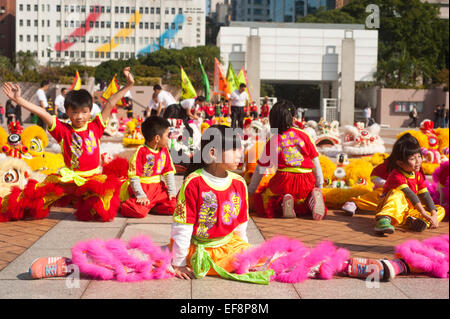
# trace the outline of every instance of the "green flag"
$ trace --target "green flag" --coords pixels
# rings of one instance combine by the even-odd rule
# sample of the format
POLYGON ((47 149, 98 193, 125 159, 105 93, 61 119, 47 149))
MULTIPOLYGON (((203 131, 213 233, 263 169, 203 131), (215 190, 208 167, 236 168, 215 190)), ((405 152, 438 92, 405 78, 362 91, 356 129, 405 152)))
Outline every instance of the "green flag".
POLYGON ((203 85, 205 93, 205 98, 206 102, 210 102, 210 86, 208 77, 202 64, 202 62, 200 58, 199 57, 199 61, 202 73, 202 77, 203 85))
POLYGON ((230 93, 233 93, 234 91, 239 89, 239 86, 240 84, 232 66, 231 62, 229 62, 229 64, 226 77, 228 83, 230 87, 230 93))

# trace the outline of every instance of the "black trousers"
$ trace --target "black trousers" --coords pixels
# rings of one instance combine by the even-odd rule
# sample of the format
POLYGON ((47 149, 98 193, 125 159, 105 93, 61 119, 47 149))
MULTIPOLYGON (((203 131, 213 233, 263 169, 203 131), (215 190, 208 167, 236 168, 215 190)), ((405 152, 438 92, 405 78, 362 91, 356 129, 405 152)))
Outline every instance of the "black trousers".
POLYGON ((243 130, 243 121, 245 116, 244 109, 245 108, 241 107, 231 106, 231 127, 234 128, 242 128, 243 130))
POLYGON ((163 118, 168 119, 170 118, 175 119, 179 119, 183 120, 183 123, 185 127, 188 132, 190 137, 193 137, 193 130, 190 126, 188 122, 189 121, 189 117, 187 114, 186 110, 179 104, 175 104, 168 106, 163 115, 163 118))

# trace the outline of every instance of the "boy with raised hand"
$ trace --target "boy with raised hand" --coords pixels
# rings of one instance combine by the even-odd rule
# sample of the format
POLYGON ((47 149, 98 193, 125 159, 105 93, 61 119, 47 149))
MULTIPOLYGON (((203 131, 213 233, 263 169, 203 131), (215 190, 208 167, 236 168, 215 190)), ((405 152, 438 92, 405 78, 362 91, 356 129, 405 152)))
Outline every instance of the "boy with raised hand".
POLYGON ((17 84, 3 83, 3 92, 16 103, 36 115, 49 127, 48 131, 56 140, 60 144, 65 163, 65 167, 59 170, 58 174, 50 175, 40 184, 31 179, 23 191, 18 188, 13 188, 10 194, 3 198, 0 213, 0 221, 16 220, 30 217, 35 219, 44 218, 48 215, 50 205, 66 206, 72 203, 76 209, 75 216, 80 220, 92 220, 111 221, 116 216, 120 203, 119 195, 120 181, 114 176, 101 175, 100 158, 100 139, 104 131, 112 109, 116 104, 134 84, 134 79, 128 66, 123 71, 128 83, 107 101, 103 110, 93 119, 89 118, 93 102, 92 97, 86 90, 70 91, 66 96, 64 105, 71 124, 62 123, 57 117, 50 114, 44 109, 22 98, 20 88, 17 84))

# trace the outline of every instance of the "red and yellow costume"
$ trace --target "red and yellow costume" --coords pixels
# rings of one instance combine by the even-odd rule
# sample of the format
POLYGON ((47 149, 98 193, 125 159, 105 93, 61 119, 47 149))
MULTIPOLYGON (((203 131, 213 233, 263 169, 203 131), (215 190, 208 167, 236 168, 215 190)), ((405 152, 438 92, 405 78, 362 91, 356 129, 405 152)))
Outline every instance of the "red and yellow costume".
POLYGON ((143 190, 150 202, 150 206, 144 206, 137 203, 137 199, 135 195, 129 180, 122 185, 121 192, 121 201, 123 202, 121 208, 121 215, 128 217, 141 218, 145 217, 153 207, 157 214, 172 215, 176 206, 176 199, 169 200, 168 190, 165 184, 162 180, 162 177, 170 173, 175 174, 176 170, 169 153, 168 149, 164 148, 157 150, 152 149, 146 145, 141 145, 130 160, 128 175, 129 179, 134 178, 138 178, 141 184, 143 190))
POLYGON ((269 182, 266 190, 259 196, 255 193, 254 201, 254 205, 258 215, 270 218, 282 216, 282 210, 281 203, 285 194, 291 194, 294 198, 294 209, 297 216, 301 216, 312 213, 306 203, 312 191, 315 187, 316 180, 313 171, 314 166, 313 159, 319 155, 315 146, 308 134, 297 128, 293 127, 282 134, 275 135, 267 142, 264 150, 258 161, 258 165, 262 167, 271 167, 276 160, 278 164, 277 171, 269 182))
POLYGON ((49 132, 61 146, 65 167, 59 170, 58 174, 49 175, 41 184, 31 179, 22 192, 19 188, 13 188, 10 194, 3 198, 0 213, 0 221, 18 220, 28 217, 38 219, 48 217, 50 206, 65 206, 72 204, 76 209, 75 215, 79 221, 93 220, 110 221, 116 216, 120 203, 118 194, 120 186, 120 180, 114 176, 101 175, 100 162, 100 139, 106 126, 100 114, 90 121, 83 127, 77 129, 68 124, 61 122, 55 116, 53 125, 49 128, 49 132))
MULTIPOLYGON (((430 224, 421 214, 418 210, 414 208, 401 189, 408 188, 417 195, 428 192, 425 177, 421 171, 417 172, 407 173, 400 169, 394 169, 389 175, 384 186, 381 201, 378 206, 376 217, 379 218, 385 216, 391 217, 391 224, 394 226, 401 225, 405 223, 408 216, 419 218, 426 222, 428 226, 430 224)), ((445 211, 443 207, 436 205, 438 223, 445 217, 445 211)))

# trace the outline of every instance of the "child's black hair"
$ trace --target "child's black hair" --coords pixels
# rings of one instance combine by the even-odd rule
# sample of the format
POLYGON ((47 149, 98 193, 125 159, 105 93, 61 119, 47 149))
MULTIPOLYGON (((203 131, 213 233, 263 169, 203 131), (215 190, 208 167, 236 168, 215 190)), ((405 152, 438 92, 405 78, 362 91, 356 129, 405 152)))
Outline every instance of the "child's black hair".
POLYGON ((75 110, 81 108, 85 107, 89 107, 90 111, 92 109, 93 99, 91 95, 88 91, 84 89, 81 89, 76 91, 72 90, 67 93, 64 101, 64 105, 65 109, 71 108, 75 110))
POLYGON ((142 123, 141 130, 146 142, 150 142, 156 135, 162 136, 166 130, 170 127, 170 123, 165 119, 161 117, 153 115, 148 118, 142 123))
POLYGON ((186 177, 190 174, 201 168, 205 168, 209 164, 208 161, 205 161, 205 156, 209 153, 210 149, 215 148, 218 152, 218 157, 221 158, 223 152, 232 149, 241 149, 241 139, 236 129, 234 129, 224 125, 213 125, 206 130, 202 135, 201 140, 201 145, 200 149, 194 155, 191 163, 186 171, 184 176, 186 177))
POLYGON ((388 170, 389 172, 398 167, 396 163, 398 161, 403 162, 407 162, 409 157, 418 153, 422 154, 421 148, 419 143, 416 138, 409 133, 406 133, 399 138, 395 143, 392 150, 391 155, 387 158, 388 164, 388 170))
POLYGON ((295 114, 295 107, 292 102, 285 100, 276 103, 270 111, 269 116, 269 121, 271 128, 278 129, 279 133, 283 133, 293 126, 293 114, 295 114))

